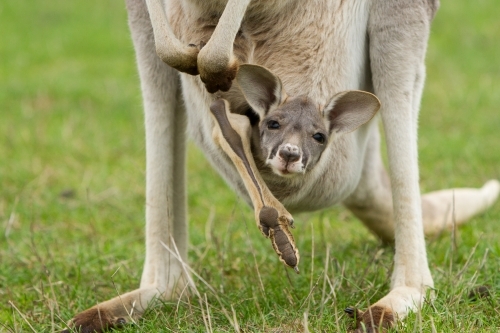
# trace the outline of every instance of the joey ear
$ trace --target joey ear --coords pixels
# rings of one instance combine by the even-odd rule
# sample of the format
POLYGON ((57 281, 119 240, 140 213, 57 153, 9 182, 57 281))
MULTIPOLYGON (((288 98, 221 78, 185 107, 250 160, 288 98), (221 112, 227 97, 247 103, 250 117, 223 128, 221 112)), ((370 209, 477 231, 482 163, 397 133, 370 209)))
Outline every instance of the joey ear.
POLYGON ((370 93, 362 91, 345 91, 335 95, 324 110, 324 117, 328 120, 330 133, 332 132, 341 133, 348 133, 354 131, 360 126, 372 119, 381 106, 379 99, 374 95, 370 93))
POLYGON ((267 69, 265 67, 248 64, 242 64, 239 68, 236 78, 238 84, 247 101, 252 108, 262 119, 272 107, 276 107, 281 103, 282 95, 282 84, 279 78, 267 69))

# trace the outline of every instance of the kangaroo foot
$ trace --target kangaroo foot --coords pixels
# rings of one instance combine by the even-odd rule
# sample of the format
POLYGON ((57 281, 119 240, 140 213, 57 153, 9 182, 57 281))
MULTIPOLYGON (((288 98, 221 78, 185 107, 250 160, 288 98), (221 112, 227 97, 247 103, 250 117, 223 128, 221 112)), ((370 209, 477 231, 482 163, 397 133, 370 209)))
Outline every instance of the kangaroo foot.
POLYGON ((423 273, 422 279, 427 282, 419 287, 399 286, 394 288, 384 297, 363 312, 351 307, 347 308, 345 311, 350 317, 355 318, 355 324, 354 333, 361 333, 365 332, 376 333, 381 333, 394 326, 397 320, 402 320, 411 312, 420 311, 425 298, 427 288, 433 286, 432 278, 428 277, 426 279, 423 273))
POLYGON ((62 331, 62 333, 78 332, 83 333, 100 333, 111 329, 120 328, 129 323, 140 318, 145 311, 148 305, 155 299, 163 296, 156 287, 138 289, 121 295, 107 301, 103 302, 75 315, 68 324, 69 328, 62 331))
POLYGON ((116 316, 110 311, 97 307, 93 307, 82 312, 78 314, 70 321, 69 326, 74 330, 66 329, 60 333, 69 333, 74 331, 82 333, 98 333, 103 332, 109 329, 117 328, 121 328, 127 323, 127 319, 124 317, 116 316))
POLYGON ((391 309, 380 306, 372 306, 364 312, 352 307, 349 307, 344 310, 351 318, 355 319, 355 324, 356 328, 354 329, 353 333, 379 333, 386 332, 387 329, 393 326, 395 322, 395 318, 393 313, 391 309))

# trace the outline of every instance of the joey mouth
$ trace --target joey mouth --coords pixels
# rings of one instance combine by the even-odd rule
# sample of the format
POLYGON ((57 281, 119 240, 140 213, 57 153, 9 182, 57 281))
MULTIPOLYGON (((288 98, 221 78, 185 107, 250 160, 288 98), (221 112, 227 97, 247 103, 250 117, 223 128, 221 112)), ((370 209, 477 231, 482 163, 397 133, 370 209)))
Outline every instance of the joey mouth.
POLYGON ((292 177, 298 174, 297 172, 291 171, 285 166, 285 168, 281 169, 272 168, 275 174, 276 174, 283 177, 292 177))
POLYGON ((278 166, 274 165, 272 161, 269 163, 274 173, 280 176, 289 178, 290 177, 294 177, 299 175, 303 175, 305 173, 305 169, 302 165, 290 164, 282 164, 278 166))

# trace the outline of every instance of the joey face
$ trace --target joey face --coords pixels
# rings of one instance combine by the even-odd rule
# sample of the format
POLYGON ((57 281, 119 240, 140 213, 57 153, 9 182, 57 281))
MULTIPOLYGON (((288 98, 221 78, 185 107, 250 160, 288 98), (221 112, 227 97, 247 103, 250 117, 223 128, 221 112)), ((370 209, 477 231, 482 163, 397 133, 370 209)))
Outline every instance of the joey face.
POLYGON ((299 174, 303 174, 308 170, 312 169, 319 159, 328 142, 328 132, 325 121, 320 112, 308 98, 304 97, 290 98, 284 103, 274 110, 269 112, 259 125, 261 159, 272 168, 273 172, 281 176, 290 177, 299 174))
POLYGON ((353 131, 373 118, 380 106, 379 100, 371 93, 360 91, 346 91, 335 94, 325 106, 320 110, 314 101, 305 96, 291 97, 285 93, 280 79, 266 68, 254 65, 246 64, 240 66, 236 79, 238 85, 248 104, 258 116, 260 120, 259 124, 260 152, 262 160, 272 168, 273 172, 281 176, 290 177, 306 173, 314 167, 334 136, 337 137, 353 131))

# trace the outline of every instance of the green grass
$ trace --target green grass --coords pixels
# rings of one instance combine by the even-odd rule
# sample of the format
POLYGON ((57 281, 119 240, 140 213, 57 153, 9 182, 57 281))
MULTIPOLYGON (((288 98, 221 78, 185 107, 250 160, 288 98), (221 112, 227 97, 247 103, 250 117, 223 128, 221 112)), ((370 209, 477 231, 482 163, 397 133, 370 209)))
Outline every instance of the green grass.
MULTIPOLYGON (((144 137, 139 84, 122 1, 18 1, 0 1, 0 218, 0 332, 57 332, 72 315, 101 301, 138 286, 143 259, 144 187, 144 137)), ((297 238, 302 257, 300 276, 283 269, 268 243, 255 228, 251 210, 231 192, 194 146, 189 148, 190 260, 193 268, 215 289, 216 295, 198 279, 197 286, 207 300, 194 297, 150 309, 144 319, 124 332, 207 332, 208 317, 214 332, 234 332, 232 308, 242 332, 301 332, 306 313, 310 332, 345 331, 351 324, 342 311, 352 304, 363 308, 387 292, 393 250, 381 246, 350 213, 341 208, 297 216, 297 238)), ((497 0, 480 0, 472 3, 444 1, 434 22, 428 52, 427 83, 423 99, 420 126, 421 190, 425 191, 460 186, 479 186, 489 178, 500 178, 500 61, 500 28, 497 0)), ((405 332, 465 332, 498 332, 500 328, 500 231, 500 203, 456 232, 454 243, 448 234, 427 243, 438 298, 418 315, 412 315, 396 329, 405 332), (473 302, 467 299, 468 290, 477 285, 489 285, 493 296, 473 302)))

